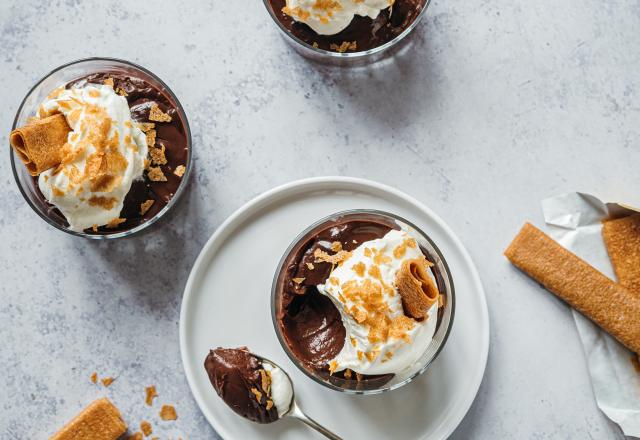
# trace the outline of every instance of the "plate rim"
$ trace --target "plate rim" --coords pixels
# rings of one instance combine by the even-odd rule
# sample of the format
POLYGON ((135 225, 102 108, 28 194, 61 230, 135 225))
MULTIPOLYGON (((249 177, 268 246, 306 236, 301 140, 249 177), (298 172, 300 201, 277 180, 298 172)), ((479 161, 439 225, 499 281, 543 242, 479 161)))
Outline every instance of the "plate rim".
POLYGON ((402 191, 391 186, 364 178, 341 176, 321 176, 294 180, 274 187, 259 194, 242 205, 224 220, 213 232, 200 251, 192 266, 182 295, 179 319, 179 334, 180 354, 183 370, 192 395, 202 414, 220 437, 224 439, 230 438, 229 433, 217 423, 214 417, 210 416, 199 396, 194 390, 195 379, 187 369, 186 338, 186 327, 185 318, 187 307, 192 298, 193 286, 203 263, 212 248, 229 227, 235 223, 247 212, 257 207, 262 203, 279 195, 284 196, 293 189, 301 190, 305 187, 324 184, 329 185, 337 185, 342 184, 365 187, 388 193, 406 202, 422 211, 440 226, 461 254, 465 263, 470 269, 470 275, 479 295, 483 325, 482 332, 482 352, 481 368, 476 369, 476 373, 473 379, 473 386, 469 387, 463 405, 455 411, 454 424, 444 432, 444 438, 449 437, 461 423, 475 400, 483 380, 488 360, 490 341, 490 319, 485 291, 478 271, 468 251, 454 232, 436 213, 416 198, 402 191))

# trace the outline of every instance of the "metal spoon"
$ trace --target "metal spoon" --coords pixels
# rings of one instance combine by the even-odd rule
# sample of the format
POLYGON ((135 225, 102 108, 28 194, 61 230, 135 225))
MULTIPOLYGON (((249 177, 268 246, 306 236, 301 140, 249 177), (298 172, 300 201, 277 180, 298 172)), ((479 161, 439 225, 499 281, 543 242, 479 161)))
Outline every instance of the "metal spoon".
POLYGON ((272 361, 263 357, 253 354, 263 363, 267 363, 273 368, 278 368, 283 372, 290 384, 292 393, 288 411, 283 414, 281 418, 289 416, 299 420, 328 438, 334 440, 342 440, 342 438, 333 433, 303 413, 297 404, 295 398, 295 393, 293 383, 290 377, 286 371, 278 365, 272 361))

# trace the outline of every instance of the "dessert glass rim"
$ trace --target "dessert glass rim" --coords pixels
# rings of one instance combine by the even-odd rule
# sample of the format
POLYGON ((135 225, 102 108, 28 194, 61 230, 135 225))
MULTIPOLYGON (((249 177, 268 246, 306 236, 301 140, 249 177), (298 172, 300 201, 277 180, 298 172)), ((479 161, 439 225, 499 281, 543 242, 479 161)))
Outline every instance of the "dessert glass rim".
POLYGON ((311 51, 319 55, 336 59, 348 59, 355 60, 368 57, 382 52, 394 46, 410 34, 419 23, 425 14, 430 4, 431 0, 424 0, 424 6, 418 15, 410 25, 401 33, 388 42, 384 44, 365 51, 347 52, 342 53, 316 48, 295 36, 283 25, 277 17, 269 0, 262 0, 269 14, 280 30, 287 37, 311 51))
POLYGON ((19 118, 29 97, 41 84, 54 74, 73 65, 89 62, 111 62, 126 65, 147 74, 161 85, 169 96, 174 102, 184 124, 188 151, 184 174, 181 183, 171 199, 157 214, 148 220, 130 229, 106 234, 88 234, 84 232, 74 231, 55 222, 45 215, 41 211, 29 198, 19 180, 14 150, 9 148, 11 166, 13 175, 20 192, 27 203, 42 219, 55 228, 71 235, 97 240, 113 239, 131 236, 144 230, 159 220, 173 207, 185 190, 191 174, 192 166, 192 139, 189 124, 183 106, 168 85, 154 73, 142 66, 126 60, 112 57, 86 57, 67 62, 53 69, 41 77, 28 91, 22 100, 16 112, 12 126, 12 131, 17 128, 19 118))
POLYGON ((420 228, 413 223, 398 215, 386 211, 375 209, 350 209, 336 212, 326 216, 314 222, 297 235, 284 252, 277 266, 272 284, 270 304, 272 321, 277 338, 287 356, 297 368, 314 381, 330 389, 354 395, 375 395, 394 390, 408 384, 425 372, 438 356, 446 344, 451 332, 455 314, 455 306, 456 300, 454 284, 449 266, 441 251, 431 238, 420 228), (279 326, 277 314, 277 291, 280 274, 291 252, 306 235, 315 228, 332 219, 359 214, 368 214, 385 217, 392 220, 401 222, 412 228, 423 238, 427 241, 442 263, 445 270, 442 276, 447 278, 451 288, 447 293, 447 299, 450 303, 450 316, 441 341, 430 359, 418 370, 400 382, 392 385, 384 385, 377 389, 360 390, 343 388, 321 379, 302 366, 300 361, 294 356, 284 338, 279 326))

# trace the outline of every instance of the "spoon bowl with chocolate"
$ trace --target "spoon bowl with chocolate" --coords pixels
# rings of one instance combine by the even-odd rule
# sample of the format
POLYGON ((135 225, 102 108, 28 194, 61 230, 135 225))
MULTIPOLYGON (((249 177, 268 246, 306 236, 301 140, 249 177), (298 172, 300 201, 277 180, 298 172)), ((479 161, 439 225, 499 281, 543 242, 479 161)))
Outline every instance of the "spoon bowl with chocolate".
POLYGON ((26 201, 41 218, 56 228, 73 235, 96 239, 127 237, 145 229, 167 214, 184 192, 191 172, 191 137, 186 115, 177 98, 164 82, 147 69, 126 61, 107 58, 88 58, 60 66, 40 80, 29 92, 18 109, 10 136, 12 169, 17 184, 26 201))
POLYGON ((299 54, 314 60, 331 64, 348 65, 367 64, 378 60, 400 49, 408 40, 407 38, 419 23, 428 7, 430 0, 332 0, 319 2, 314 0, 264 0, 265 7, 285 39, 299 54))
POLYGON ((233 349, 220 347, 210 351, 205 360, 204 366, 211 383, 218 396, 235 412, 239 415, 254 422, 263 424, 275 422, 285 417, 292 417, 299 420, 328 438, 334 440, 342 439, 303 413, 296 402, 293 383, 289 375, 280 367, 272 361, 251 352, 245 347, 233 349))
POLYGON ((298 236, 284 253, 274 276, 271 300, 272 321, 279 341, 292 362, 311 379, 331 389, 352 394, 376 394, 404 386, 426 371, 444 347, 452 327, 455 308, 454 284, 449 268, 441 252, 427 234, 408 221, 390 213, 372 210, 352 210, 333 214, 311 225, 298 236))

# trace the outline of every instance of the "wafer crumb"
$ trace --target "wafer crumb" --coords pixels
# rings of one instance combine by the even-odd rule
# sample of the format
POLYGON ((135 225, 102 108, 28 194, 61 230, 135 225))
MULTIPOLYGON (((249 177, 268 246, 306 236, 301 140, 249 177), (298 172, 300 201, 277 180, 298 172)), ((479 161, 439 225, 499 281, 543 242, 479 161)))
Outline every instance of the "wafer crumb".
POLYGON ((146 392, 145 402, 148 406, 152 406, 153 402, 153 399, 158 396, 155 385, 152 385, 148 387, 145 387, 145 394, 146 392))
POLYGON ((167 421, 174 420, 178 419, 176 411, 174 407, 170 405, 163 405, 160 412, 160 416, 162 420, 167 421))
POLYGON ((156 103, 153 103, 150 110, 149 119, 150 121, 163 122, 171 122, 172 118, 168 114, 163 112, 156 103))
POLYGON ((149 199, 140 204, 140 215, 145 215, 154 203, 155 202, 153 199, 149 199))
POLYGON ((145 437, 147 437, 153 433, 151 424, 147 421, 143 420, 140 424, 140 428, 145 437))
POLYGON ((148 178, 152 181, 158 182, 159 181, 167 181, 167 179, 162 170, 160 167, 149 167, 148 174, 148 178))
POLYGON ((90 377, 91 382, 95 384, 97 383, 98 376, 97 372, 93 372, 90 377))
POLYGON ((101 379, 101 383, 106 387, 108 387, 116 380, 112 377, 106 377, 101 379))
POLYGON ((174 173, 175 175, 179 177, 181 177, 185 174, 186 170, 186 167, 183 165, 179 165, 175 168, 174 173))

